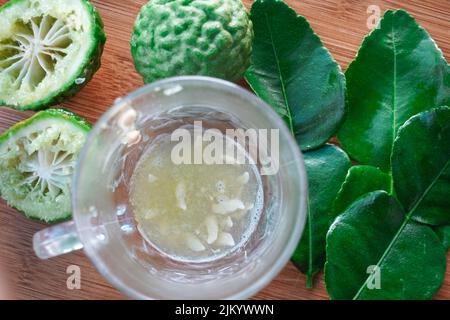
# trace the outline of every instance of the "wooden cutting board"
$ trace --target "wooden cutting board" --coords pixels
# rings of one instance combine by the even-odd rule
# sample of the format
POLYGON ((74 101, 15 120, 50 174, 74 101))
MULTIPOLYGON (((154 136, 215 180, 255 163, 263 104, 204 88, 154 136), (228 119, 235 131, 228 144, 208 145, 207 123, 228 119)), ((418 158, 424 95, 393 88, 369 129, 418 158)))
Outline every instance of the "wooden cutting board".
MULTIPOLYGON (((104 280, 81 251, 45 261, 36 258, 31 247, 32 234, 45 227, 45 224, 28 220, 15 210, 7 207, 4 201, 0 199, 0 260, 5 266, 0 275, 9 281, 10 297, 24 299, 121 299, 125 297, 104 280), (67 275, 66 270, 68 266, 74 264, 81 267, 81 290, 68 290, 66 286, 67 275)), ((363 38, 369 31, 367 25, 368 14, 367 9, 369 5, 378 5, 383 13, 388 8, 396 9, 401 8, 408 10, 436 41, 448 61, 450 57, 450 0, 392 1, 368 0, 289 0, 290 5, 300 14, 307 18, 326 46, 344 70, 355 55, 363 38)), ((102 60, 102 67, 89 84, 77 95, 62 105, 86 118, 93 123, 112 103, 118 97, 126 94, 142 85, 142 80, 134 70, 129 47, 130 36, 135 18, 145 0, 97 0, 93 2, 99 10, 104 22, 108 38, 102 60)), ((314 289, 305 289, 305 278, 292 264, 288 264, 276 279, 266 288, 254 297, 258 299, 328 299, 321 274, 316 279, 314 289)), ((0 133, 16 122, 30 116, 32 112, 20 112, 0 107, 0 133)), ((450 299, 450 273, 448 269, 446 280, 436 298, 441 299, 450 299)), ((244 0, 248 8, 253 1, 244 0)), ((4 4, 6 0, 0 0, 0 4, 4 4)))

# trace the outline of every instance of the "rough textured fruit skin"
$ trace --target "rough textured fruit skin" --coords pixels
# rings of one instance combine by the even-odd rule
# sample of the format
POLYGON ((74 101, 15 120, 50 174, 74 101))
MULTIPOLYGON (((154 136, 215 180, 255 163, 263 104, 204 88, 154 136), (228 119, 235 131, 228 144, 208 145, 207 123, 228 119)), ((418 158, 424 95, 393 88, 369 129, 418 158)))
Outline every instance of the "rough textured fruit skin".
MULTIPOLYGON (((65 109, 48 109, 37 113, 32 117, 18 123, 11 127, 2 134, 0 136, 0 146, 6 141, 11 138, 13 138, 16 133, 30 125, 35 122, 46 119, 53 119, 57 118, 62 119, 69 122, 79 128, 87 134, 91 129, 92 125, 84 119, 73 113, 65 109)), ((36 220, 44 221, 48 223, 55 223, 59 222, 64 221, 70 218, 72 214, 71 212, 62 212, 55 218, 51 220, 45 220, 39 217, 35 216, 31 216, 24 212, 22 212, 26 217, 31 219, 36 220)), ((13 206, 10 202, 7 204, 13 206)))
MULTIPOLYGON (((99 14, 95 7, 87 0, 76 0, 82 3, 90 14, 93 27, 92 36, 92 44, 84 60, 81 64, 75 76, 46 98, 27 105, 18 106, 8 105, 0 100, 0 106, 5 106, 22 111, 29 110, 40 110, 61 103, 75 94, 83 88, 90 80, 101 65, 101 57, 106 39, 106 35, 103 29, 103 23, 99 14), (86 80, 81 84, 77 84, 75 80, 79 78, 83 78, 86 80)), ((1 11, 18 3, 27 0, 11 0, 0 8, 0 14, 1 16, 1 11)))
POLYGON ((32 117, 18 123, 11 127, 2 134, 0 136, 0 145, 5 141, 11 137, 21 129, 24 128, 36 120, 39 120, 47 118, 60 118, 70 122, 81 129, 87 132, 91 129, 92 125, 84 119, 77 115, 65 109, 57 108, 42 111, 37 113, 32 117))
POLYGON ((142 7, 135 23, 131 43, 131 51, 134 59, 136 70, 144 77, 144 82, 148 83, 163 78, 180 75, 202 75, 216 77, 235 82, 242 78, 250 63, 253 34, 253 28, 247 12, 241 0, 151 0, 142 7))

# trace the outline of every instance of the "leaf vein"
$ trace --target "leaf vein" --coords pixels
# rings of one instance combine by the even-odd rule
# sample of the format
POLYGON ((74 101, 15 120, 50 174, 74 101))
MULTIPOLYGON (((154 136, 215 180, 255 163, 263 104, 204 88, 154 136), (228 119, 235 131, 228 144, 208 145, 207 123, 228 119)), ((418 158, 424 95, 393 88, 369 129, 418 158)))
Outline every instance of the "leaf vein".
POLYGON ((277 50, 275 44, 272 30, 267 13, 265 13, 265 17, 267 26, 269 31, 270 41, 273 51, 275 58, 279 76, 283 98, 286 107, 287 115, 289 122, 289 127, 293 135, 295 136, 295 132, 294 129, 292 116, 290 107, 288 102, 286 90, 280 64, 277 50))
MULTIPOLYGON (((427 196, 430 191, 439 179, 446 171, 450 166, 450 158, 424 192, 412 208, 408 212, 405 217, 405 219, 397 232, 387 248, 377 263, 376 266, 381 269, 380 266, 381 265, 395 243, 398 239, 404 228, 409 223, 414 212, 420 204, 423 199, 427 196)), ((364 283, 360 288, 356 294, 353 299, 354 300, 358 299, 363 290, 366 288, 369 281, 371 279, 371 275, 369 275, 364 283)))
MULTIPOLYGON (((394 23, 395 19, 393 17, 392 21, 392 25, 391 29, 392 35, 393 62, 393 93, 392 100, 392 131, 391 150, 391 154, 392 154, 394 143, 396 136, 396 126, 397 118, 396 113, 397 107, 396 109, 397 91, 397 50, 396 43, 395 28, 394 23)), ((394 189, 393 183, 393 179, 391 179, 391 188, 390 192, 393 193, 394 189)), ((390 166, 391 174, 392 176, 392 163, 390 166)))

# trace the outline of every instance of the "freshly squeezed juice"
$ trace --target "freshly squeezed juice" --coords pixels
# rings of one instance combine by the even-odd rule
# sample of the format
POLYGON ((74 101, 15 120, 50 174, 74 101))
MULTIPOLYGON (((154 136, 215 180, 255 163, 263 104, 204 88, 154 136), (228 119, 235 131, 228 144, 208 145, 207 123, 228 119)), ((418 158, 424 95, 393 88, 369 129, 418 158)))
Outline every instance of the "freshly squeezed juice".
POLYGON ((224 256, 242 246, 254 230, 260 215, 263 199, 261 180, 256 166, 250 163, 242 164, 175 164, 170 157, 176 142, 171 141, 170 135, 164 134, 155 139, 143 154, 136 167, 131 180, 130 197, 139 230, 144 239, 158 250, 176 260, 196 262, 213 260, 224 256))

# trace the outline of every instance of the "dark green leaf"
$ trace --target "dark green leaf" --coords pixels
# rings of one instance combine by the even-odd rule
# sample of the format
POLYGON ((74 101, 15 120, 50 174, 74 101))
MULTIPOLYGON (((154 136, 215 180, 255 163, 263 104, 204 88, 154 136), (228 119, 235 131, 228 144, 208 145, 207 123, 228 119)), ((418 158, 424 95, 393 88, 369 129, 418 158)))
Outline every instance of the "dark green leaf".
POLYGON ((379 169, 371 166, 363 165, 351 167, 339 192, 334 203, 333 210, 333 219, 341 213, 351 204, 360 197, 367 193, 379 190, 390 192, 391 184, 391 180, 389 175, 384 173, 379 169))
POLYGON ((331 210, 332 204, 339 189, 351 164, 350 160, 342 150, 333 145, 325 145, 322 148, 304 153, 305 164, 308 176, 309 188, 309 196, 308 215, 305 228, 300 242, 292 258, 293 262, 301 271, 307 275, 307 286, 311 288, 314 275, 322 268, 325 261, 325 240, 329 225, 329 214, 331 210))
POLYGON ((413 219, 420 222, 435 225, 445 225, 450 224, 450 107, 440 107, 419 114, 411 118, 399 129, 397 138, 394 143, 392 159, 392 171, 395 193, 405 209, 412 212, 413 219))
POLYGON ((305 18, 298 16, 295 11, 287 6, 284 2, 276 0, 256 0, 252 6, 251 13, 255 35, 253 46, 252 63, 246 74, 246 79, 257 95, 267 102, 286 122, 295 136, 301 148, 305 150, 317 147, 327 142, 330 137, 335 133, 342 120, 345 109, 345 79, 338 65, 324 47, 319 38, 311 28, 305 18))
POLYGON ((437 235, 445 249, 445 250, 449 250, 450 248, 450 225, 445 225, 447 226, 442 226, 435 228, 435 231, 437 235))
POLYGON ((376 191, 368 194, 354 203, 342 214, 333 223, 327 236, 327 261, 325 267, 325 278, 328 291, 332 299, 430 299, 439 288, 444 278, 446 263, 445 250, 433 230, 429 227, 412 221, 395 199, 383 191, 376 191))
POLYGON ((432 228, 412 220, 429 223, 444 222, 448 221, 449 209, 447 199, 450 189, 446 176, 450 160, 450 107, 439 107, 416 115, 406 122, 399 130, 393 147, 392 164, 392 174, 395 192, 401 203, 383 191, 377 191, 370 193, 351 205, 332 225, 327 236, 327 260, 325 273, 327 288, 332 298, 341 299, 430 299, 440 286, 445 270, 445 250, 432 228), (370 289, 368 285, 374 282, 375 276, 367 273, 368 267, 374 265, 379 268, 381 275, 381 289, 370 289))
POLYGON ((374 30, 364 41, 355 60, 351 63, 346 72, 348 101, 348 111, 347 118, 338 135, 340 142, 349 155, 361 163, 377 166, 386 171, 390 171, 390 159, 392 146, 399 127, 413 115, 440 105, 447 105, 450 101, 450 69, 441 52, 425 30, 421 28, 407 12, 400 10, 393 12, 389 10, 385 14, 380 23, 380 28, 374 30))

